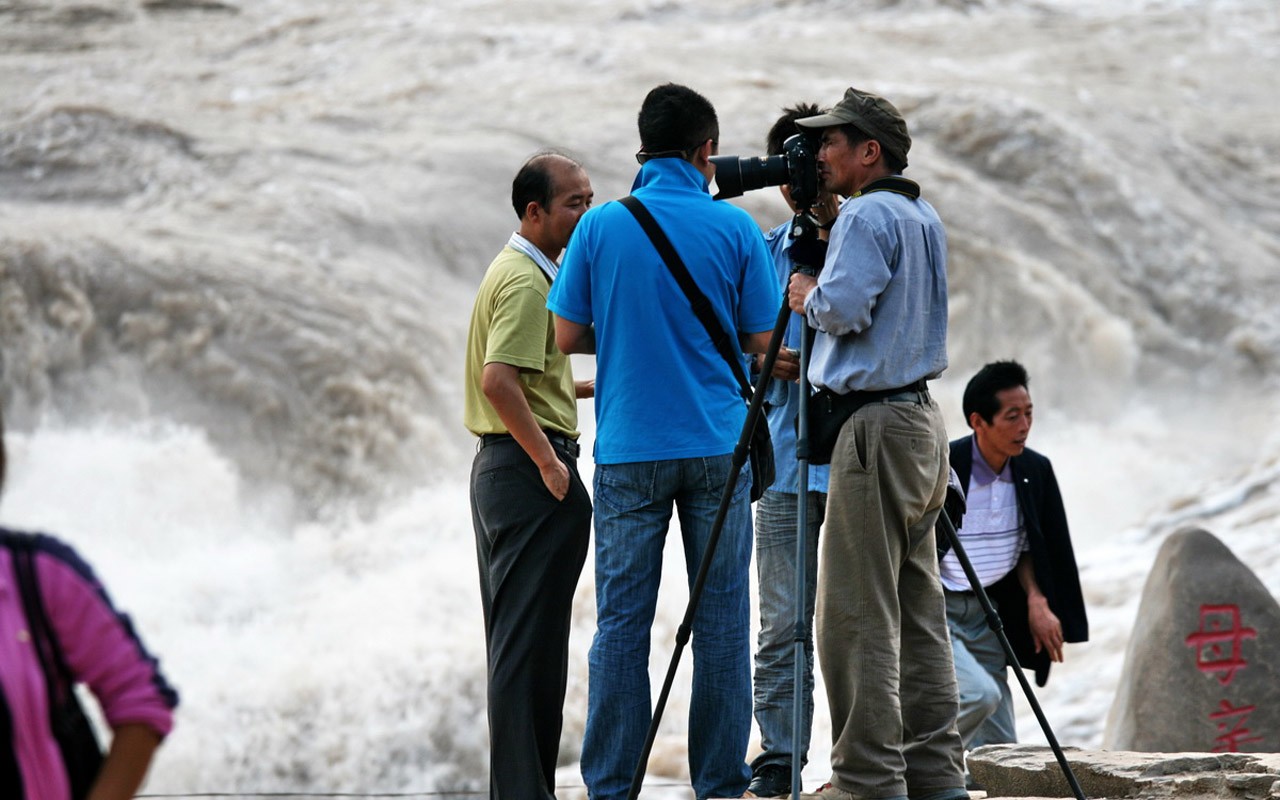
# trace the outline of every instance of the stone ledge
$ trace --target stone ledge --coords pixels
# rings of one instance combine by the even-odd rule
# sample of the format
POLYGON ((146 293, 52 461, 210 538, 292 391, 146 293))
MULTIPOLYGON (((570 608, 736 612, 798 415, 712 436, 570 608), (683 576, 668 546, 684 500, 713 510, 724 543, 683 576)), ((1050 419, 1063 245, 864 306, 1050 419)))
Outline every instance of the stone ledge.
MULTIPOLYGON (((1244 753, 1145 753, 1125 751, 1092 751, 1063 747, 1063 754, 1087 798, 1174 798, 1192 800, 1203 798, 1238 798, 1242 800, 1280 800, 1280 754, 1244 753)), ((975 781, 981 785, 988 797, 1047 798, 1074 797, 1053 751, 1045 745, 1005 745, 982 746, 968 755, 967 766, 975 781)))

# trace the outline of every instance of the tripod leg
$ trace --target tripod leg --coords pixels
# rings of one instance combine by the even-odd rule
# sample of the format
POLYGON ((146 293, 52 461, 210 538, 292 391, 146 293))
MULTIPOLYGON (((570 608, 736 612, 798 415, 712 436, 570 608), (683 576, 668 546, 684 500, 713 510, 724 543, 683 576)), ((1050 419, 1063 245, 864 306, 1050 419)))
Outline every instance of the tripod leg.
POLYGON ((807 580, 809 456, 807 399, 810 392, 808 369, 814 332, 806 324, 801 331, 799 353, 799 405, 797 411, 797 433, 796 452, 798 476, 797 489, 795 604, 794 674, 793 678, 792 797, 797 799, 802 791, 802 738, 806 723, 811 726, 812 720, 805 720, 803 715, 806 672, 811 668, 807 661, 806 646, 810 638, 812 621, 807 612, 807 580))
POLYGON ((804 693, 806 688, 804 679, 808 669, 806 646, 809 636, 809 621, 806 617, 808 498, 808 466, 806 461, 800 461, 796 505, 795 583, 793 593, 795 606, 793 662, 791 773, 792 797, 798 798, 801 791, 803 736, 807 721, 804 717, 804 693))
POLYGON ((944 510, 940 515, 941 526, 984 611, 988 625, 999 641, 1010 665, 1019 682, 1073 793, 1077 800, 1087 800, 1044 714, 1005 634, 1002 621, 986 593, 964 549, 953 523, 944 510))

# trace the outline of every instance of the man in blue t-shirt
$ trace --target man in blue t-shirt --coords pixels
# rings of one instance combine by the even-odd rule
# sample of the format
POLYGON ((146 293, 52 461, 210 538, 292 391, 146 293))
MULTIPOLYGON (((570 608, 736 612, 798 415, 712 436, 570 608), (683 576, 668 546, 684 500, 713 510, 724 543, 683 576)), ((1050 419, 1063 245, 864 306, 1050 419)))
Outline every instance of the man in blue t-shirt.
MULTIPOLYGON (((589 655, 588 715, 581 759, 584 781, 593 800, 625 798, 650 724, 649 642, 656 606, 665 538, 674 505, 679 517, 690 584, 696 575, 727 482, 737 481, 692 624, 693 682, 689 723, 689 761, 696 798, 738 797, 751 777, 745 761, 751 723, 749 584, 751 533, 749 469, 731 475, 732 453, 748 412, 737 380, 658 252, 631 212, 620 203, 609 203, 586 213, 575 230, 547 303, 555 317, 557 344, 564 353, 596 353, 595 538, 597 630, 589 655)), ((632 190, 669 238, 725 331, 738 339, 744 352, 764 352, 782 301, 779 286, 759 228, 743 209, 713 201, 708 191, 719 132, 715 109, 700 93, 670 83, 651 90, 638 115, 641 167, 632 190)))

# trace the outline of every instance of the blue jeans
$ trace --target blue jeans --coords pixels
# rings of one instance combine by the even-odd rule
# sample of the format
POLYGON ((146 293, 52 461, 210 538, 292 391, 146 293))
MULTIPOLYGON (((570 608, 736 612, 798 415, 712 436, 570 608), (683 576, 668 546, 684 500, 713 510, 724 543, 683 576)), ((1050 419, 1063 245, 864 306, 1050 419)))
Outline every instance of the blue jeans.
MULTIPOLYGON (((797 497, 795 493, 767 491, 756 505, 756 531, 760 626, 755 657, 754 715, 761 732, 762 751, 752 763, 753 769, 770 763, 791 767, 794 738, 793 719, 795 660, 797 497)), ((805 668, 802 675, 802 696, 799 752, 801 764, 807 763, 813 713, 814 653, 812 626, 816 591, 819 530, 825 514, 826 493, 811 491, 806 493, 808 504, 805 549, 805 590, 804 618, 807 628, 805 647, 805 668)))
POLYGON ((979 600, 972 592, 954 592, 947 590, 945 594, 948 624, 959 690, 959 711, 957 725, 966 751, 988 744, 1017 742, 1013 699, 1007 676, 1007 658, 996 634, 991 630, 979 600))
MULTIPOLYGON (((731 469, 731 455, 597 466, 594 477, 597 629, 589 655, 588 713, 581 758, 583 777, 592 800, 613 800, 626 797, 652 716, 649 674, 650 634, 655 615, 664 544, 674 505, 679 517, 689 585, 693 586, 731 469)), ((749 497, 750 473, 745 467, 739 475, 692 624, 693 679, 688 726, 688 752, 691 780, 697 798, 738 797, 745 791, 750 775, 745 759, 751 727, 749 613, 749 569, 752 539, 749 497)))

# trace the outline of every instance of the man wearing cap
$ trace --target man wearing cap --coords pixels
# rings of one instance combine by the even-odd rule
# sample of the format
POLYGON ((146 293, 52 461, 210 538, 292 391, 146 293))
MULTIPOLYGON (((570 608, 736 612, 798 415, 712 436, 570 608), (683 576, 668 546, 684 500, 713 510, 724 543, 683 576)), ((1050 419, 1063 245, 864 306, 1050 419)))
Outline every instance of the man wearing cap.
MULTIPOLYGON (((691 781, 697 799, 739 797, 751 777, 745 761, 751 726, 749 565, 751 552, 750 469, 732 472, 734 448, 748 411, 729 361, 722 357, 670 270, 630 209, 620 202, 601 205, 582 217, 547 303, 556 316, 557 342, 565 352, 597 353, 594 498, 597 629, 589 654, 588 713, 580 763, 591 800, 619 800, 627 795, 652 717, 648 655, 666 537, 673 511, 678 513, 689 583, 694 580, 711 535, 725 485, 736 482, 692 623, 693 678, 689 712, 688 751, 691 781)), ((641 166, 632 191, 667 236, 728 337, 750 352, 766 351, 782 295, 760 229, 743 209, 713 201, 708 191, 719 132, 716 110, 706 98, 686 86, 666 83, 648 92, 638 115, 641 166)))
POLYGON ((808 378, 828 406, 848 413, 832 449, 828 501, 820 559, 815 634, 832 720, 831 781, 812 797, 827 799, 955 800, 965 797, 961 741, 956 729, 957 691, 938 570, 934 526, 946 495, 949 446, 939 409, 925 383, 945 370, 947 317, 946 236, 940 219, 914 182, 902 177, 911 141, 904 118, 886 98, 852 88, 829 113, 797 120, 799 126, 820 131, 819 172, 825 191, 847 196, 832 226, 824 268, 816 278, 796 272, 789 282, 788 302, 816 331, 808 378))
POLYGON ((480 439, 471 474, 470 497, 476 540, 487 649, 491 800, 553 799, 566 687, 571 606, 589 542, 591 500, 575 466, 578 454, 576 397, 591 397, 590 382, 574 383, 568 358, 556 346, 546 296, 559 268, 555 261, 594 197, 588 177, 578 162, 557 153, 542 152, 525 162, 512 183, 512 201, 521 225, 489 267, 477 293, 469 330, 465 368, 465 426, 480 439))

